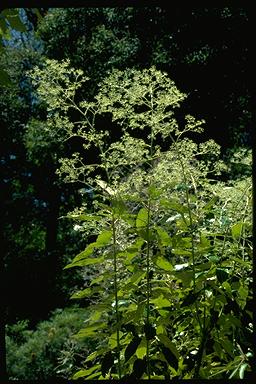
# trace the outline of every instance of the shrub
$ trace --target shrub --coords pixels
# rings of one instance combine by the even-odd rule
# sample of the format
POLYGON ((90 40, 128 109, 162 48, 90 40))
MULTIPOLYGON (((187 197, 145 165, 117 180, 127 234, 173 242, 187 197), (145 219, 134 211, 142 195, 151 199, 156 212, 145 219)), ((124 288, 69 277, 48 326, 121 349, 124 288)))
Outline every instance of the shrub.
POLYGON ((7 368, 9 379, 18 380, 35 380, 40 379, 45 380, 57 377, 68 378, 72 373, 76 371, 81 359, 81 354, 85 355, 91 351, 92 343, 73 339, 73 334, 80 329, 88 315, 86 311, 80 308, 67 308, 63 309, 58 309, 53 312, 49 320, 42 321, 37 326, 35 330, 28 330, 28 321, 20 321, 16 324, 7 326, 7 334, 6 338, 7 348, 7 368))
POLYGON ((104 81, 94 101, 76 104, 75 92, 85 80, 81 71, 68 70, 68 64, 48 60, 46 69, 36 69, 32 75, 40 96, 47 103, 48 117, 44 134, 49 138, 51 133, 59 142, 74 137, 80 138, 86 151, 92 147, 96 155, 92 164, 85 163, 86 153, 74 153, 72 159, 62 159, 59 173, 66 181, 83 183, 95 193, 94 208, 89 211, 85 206, 67 216, 97 236, 66 268, 80 267, 94 270, 95 274, 85 289, 72 295, 75 299, 91 298, 89 323, 77 333, 77 338, 94 340, 97 344, 96 350, 89 355, 72 378, 99 379, 113 379, 232 378, 243 377, 250 369, 251 323, 252 319, 251 298, 252 270, 251 217, 251 180, 248 174, 238 180, 220 181, 221 172, 229 168, 220 159, 220 147, 212 140, 198 144, 190 138, 201 132, 203 122, 188 114, 184 119, 176 117, 175 111, 186 97, 165 74, 155 69, 115 71, 104 81), (96 123, 99 115, 111 116, 113 124, 121 126, 121 138, 114 142, 109 141, 110 132, 98 129, 96 123), (82 121, 70 121, 72 109, 80 114, 82 121))

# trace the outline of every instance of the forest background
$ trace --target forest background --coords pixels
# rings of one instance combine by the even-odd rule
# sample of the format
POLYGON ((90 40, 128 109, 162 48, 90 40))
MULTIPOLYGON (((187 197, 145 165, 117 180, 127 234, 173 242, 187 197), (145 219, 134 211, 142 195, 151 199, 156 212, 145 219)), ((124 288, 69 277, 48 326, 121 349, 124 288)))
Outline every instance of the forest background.
MULTIPOLYGON (((69 155, 79 144, 74 141, 71 148, 40 135, 39 123, 44 124, 46 117, 46 107, 38 99, 27 71, 43 64, 47 58, 56 60, 69 59, 72 67, 82 69, 91 80, 81 91, 81 97, 91 100, 99 90, 99 85, 111 70, 132 68, 140 70, 154 66, 159 70, 166 72, 181 91, 189 95, 179 110, 181 116, 193 111, 199 119, 206 119, 205 129, 199 140, 214 139, 221 147, 221 157, 229 167, 228 175, 223 175, 223 179, 238 180, 251 172, 251 166, 242 160, 250 153, 252 137, 252 111, 250 101, 251 74, 248 69, 249 55, 249 23, 250 9, 245 6, 197 7, 188 4, 184 7, 175 6, 168 8, 163 7, 61 8, 27 8, 2 10, 0 17, 1 38, 0 53, 1 70, 0 75, 1 88, 0 103, 1 135, 1 195, 2 204, 1 221, 1 240, 3 257, 1 261, 2 313, 1 341, 4 346, 4 324, 6 324, 7 370, 9 378, 28 379, 40 378, 44 379, 55 376, 66 377, 75 372, 78 354, 92 346, 76 344, 69 336, 81 327, 88 300, 84 299, 75 305, 70 300, 70 296, 90 278, 86 270, 63 270, 64 266, 88 244, 88 238, 82 234, 72 220, 59 219, 85 201, 89 203, 93 199, 90 189, 81 189, 80 183, 66 184, 55 174, 61 158, 69 155)), ((1 364, 5 372, 5 359, 1 358, 1 364)), ((112 130, 114 140, 118 133, 112 130)))

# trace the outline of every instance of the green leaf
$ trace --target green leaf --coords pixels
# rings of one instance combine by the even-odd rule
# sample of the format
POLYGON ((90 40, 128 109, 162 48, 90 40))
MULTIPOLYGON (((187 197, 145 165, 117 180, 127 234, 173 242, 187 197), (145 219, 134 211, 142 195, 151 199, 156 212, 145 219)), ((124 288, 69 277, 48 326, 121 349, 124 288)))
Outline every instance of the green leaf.
POLYGON ((148 224, 148 210, 145 208, 141 208, 139 212, 138 213, 136 220, 136 228, 139 229, 145 228, 148 224))
POLYGON ((144 312, 145 304, 147 302, 143 301, 145 302, 140 302, 137 307, 137 309, 134 315, 134 321, 135 323, 139 321, 142 317, 144 312))
POLYGON ((157 256, 155 263, 158 267, 166 271, 173 271, 173 267, 172 264, 163 257, 161 256, 157 256))
POLYGON ((171 351, 174 356, 175 356, 178 361, 179 358, 179 353, 177 349, 176 348, 175 344, 164 334, 158 334, 157 336, 162 344, 171 351))
POLYGON ((76 262, 72 262, 72 263, 65 266, 64 269, 66 269, 79 266, 79 267, 83 267, 89 265, 93 265, 102 263, 104 261, 104 257, 99 257, 101 258, 97 258, 83 259, 81 260, 76 262))
POLYGON ((191 251, 188 251, 183 249, 175 248, 177 249, 172 249, 172 253, 176 255, 189 256, 193 255, 192 254, 191 251))
POLYGON ((232 236, 235 240, 240 238, 241 236, 244 225, 244 223, 242 222, 241 222, 234 224, 231 228, 231 230, 232 236))
POLYGON ((100 247, 107 245, 109 245, 112 238, 112 231, 107 230, 98 235, 95 245, 97 248, 100 247))
POLYGON ((101 372, 103 377, 105 377, 105 376, 113 365, 114 365, 114 356, 112 352, 110 351, 106 353, 102 360, 101 365, 101 372))
POLYGON ((216 268, 216 275, 219 282, 222 283, 228 279, 229 277, 229 275, 226 269, 220 268, 216 268))
POLYGON ((138 379, 141 378, 141 377, 146 370, 146 361, 141 359, 137 359, 134 361, 133 368, 133 372, 134 376, 138 379))
POLYGON ((108 245, 112 237, 112 231, 103 231, 102 233, 98 235, 96 242, 94 242, 88 245, 84 251, 80 253, 73 259, 72 263, 71 263, 64 267, 64 269, 67 269, 76 266, 84 266, 88 265, 101 263, 104 259, 104 257, 85 260, 84 259, 91 255, 93 252, 94 248, 100 248, 105 246, 108 245))
POLYGON ((77 339, 79 339, 87 337, 98 337, 99 331, 101 329, 107 328, 106 327, 106 323, 100 322, 95 324, 86 326, 86 328, 81 329, 74 337, 77 339))
POLYGON ((172 244, 172 241, 170 236, 165 230, 158 226, 157 225, 156 229, 158 236, 162 245, 164 246, 168 246, 172 244))
MULTIPOLYGON (((117 333, 115 332, 109 337, 108 342, 108 344, 111 349, 113 349, 117 347, 117 333)), ((122 333, 120 330, 119 335, 120 340, 123 335, 123 332, 122 333)))
POLYGON ((129 279, 129 283, 130 282, 137 285, 145 276, 146 275, 146 271, 145 273, 142 269, 142 271, 138 271, 134 273, 134 275, 129 279))
POLYGON ((173 367, 176 371, 178 368, 178 359, 172 351, 168 348, 163 345, 161 345, 160 348, 166 360, 171 367, 173 367))
POLYGON ((160 308, 169 307, 171 304, 169 300, 163 297, 163 295, 159 295, 161 296, 155 299, 151 299, 150 302, 151 303, 155 304, 156 308, 160 308))
POLYGON ((248 286, 244 285, 241 285, 238 290, 238 294, 241 299, 246 300, 248 296, 249 290, 248 291, 248 286))
POLYGON ((102 217, 101 216, 93 215, 88 215, 82 214, 76 215, 72 214, 74 215, 68 215, 66 216, 67 218, 81 221, 98 221, 102 220, 102 217))
POLYGON ((140 359, 142 359, 146 354, 147 347, 146 349, 147 342, 145 336, 141 341, 141 342, 138 347, 136 351, 136 356, 140 359))
POLYGON ((82 377, 88 376, 96 370, 100 368, 100 365, 98 364, 90 368, 85 370, 84 369, 77 372, 73 375, 72 379, 76 380, 77 379, 81 378, 82 377))
POLYGON ((141 338, 138 336, 134 336, 130 343, 128 345, 125 350, 125 361, 128 361, 135 353, 141 341, 141 338))
POLYGON ((92 293, 92 289, 90 288, 86 288, 86 289, 76 292, 69 298, 74 299, 80 299, 90 296, 92 293))

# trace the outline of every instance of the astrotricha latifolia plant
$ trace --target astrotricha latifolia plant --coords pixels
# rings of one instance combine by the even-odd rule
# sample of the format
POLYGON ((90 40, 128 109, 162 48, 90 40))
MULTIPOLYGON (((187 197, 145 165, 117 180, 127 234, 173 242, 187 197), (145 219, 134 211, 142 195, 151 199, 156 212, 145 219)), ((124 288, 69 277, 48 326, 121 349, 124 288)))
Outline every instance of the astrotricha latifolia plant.
MULTIPOLYGON (((99 85, 99 92, 93 101, 78 101, 77 92, 85 88, 87 79, 82 71, 70 68, 69 63, 47 60, 45 67, 34 69, 30 74, 38 95, 47 108, 47 119, 39 129, 44 141, 67 142, 76 137, 83 143, 82 151, 74 153, 71 158, 63 158, 58 173, 66 182, 83 183, 83 189, 93 194, 93 203, 90 207, 85 204, 67 215, 85 235, 94 234, 94 240, 64 268, 78 267, 91 271, 91 279, 83 289, 73 294, 72 299, 89 298, 91 316, 75 337, 97 339, 97 349, 84 359, 83 366, 72 378, 104 379, 241 378, 251 370, 251 353, 252 314, 250 306, 251 266, 252 251, 251 238, 251 179, 245 175, 238 180, 221 179, 222 172, 228 173, 229 169, 220 159, 220 147, 212 140, 198 144, 190 138, 194 136, 197 141, 204 122, 190 115, 177 118, 177 111, 187 95, 179 91, 168 75, 154 68, 140 70, 130 69, 123 71, 115 70, 99 85)), ((37 125, 33 122, 26 135, 31 135, 37 125)), ((250 154, 242 160, 250 164, 250 154)))

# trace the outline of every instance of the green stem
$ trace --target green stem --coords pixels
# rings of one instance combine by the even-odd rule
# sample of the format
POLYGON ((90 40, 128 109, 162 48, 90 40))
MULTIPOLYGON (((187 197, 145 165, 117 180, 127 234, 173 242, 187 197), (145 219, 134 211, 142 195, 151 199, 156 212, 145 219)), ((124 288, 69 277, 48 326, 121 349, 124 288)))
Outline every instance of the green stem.
MULTIPOLYGON (((146 274, 147 286, 146 293, 147 297, 146 306, 146 325, 148 331, 149 329, 149 321, 150 307, 149 303, 150 295, 150 280, 149 276, 150 270, 150 251, 149 236, 149 232, 150 212, 150 201, 148 201, 148 206, 147 227, 147 238, 146 259, 146 274)), ((147 367, 147 371, 148 379, 150 380, 150 368, 149 347, 149 340, 146 336, 146 353, 147 367)))
POLYGON ((113 242, 113 246, 114 266, 114 281, 115 301, 115 313, 116 317, 117 335, 117 349, 118 369, 118 373, 119 381, 121 378, 121 371, 120 350, 120 331, 120 327, 118 307, 118 295, 117 274, 117 267, 116 246, 116 233, 115 220, 114 213, 112 213, 112 222, 113 242))

